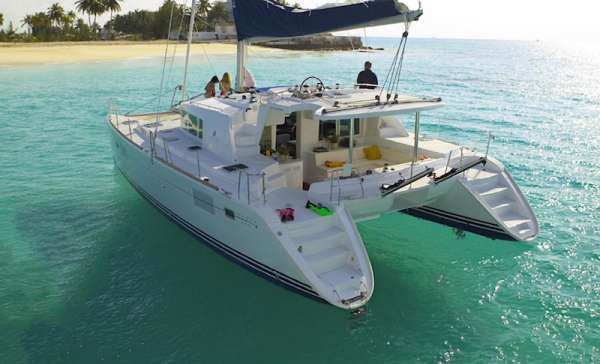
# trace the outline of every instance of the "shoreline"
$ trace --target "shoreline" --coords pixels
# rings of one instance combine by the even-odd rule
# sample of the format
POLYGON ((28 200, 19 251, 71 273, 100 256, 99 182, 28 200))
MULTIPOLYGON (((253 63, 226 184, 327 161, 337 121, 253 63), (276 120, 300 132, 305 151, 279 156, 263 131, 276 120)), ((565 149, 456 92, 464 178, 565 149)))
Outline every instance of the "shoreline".
MULTIPOLYGON (((29 43, 0 43, 0 66, 19 66, 53 64, 86 63, 92 63, 150 57, 164 57, 166 40, 159 40, 155 41, 99 41, 77 42, 51 42, 29 43)), ((236 55, 236 44, 232 42, 207 42, 205 43, 194 43, 191 48, 195 53, 199 52, 211 55, 236 55)), ((177 45, 175 56, 185 56, 186 42, 173 42, 169 42, 169 55, 172 55, 173 46, 177 45)), ((286 51, 277 49, 257 46, 251 46, 249 52, 254 53, 280 53, 286 51)))

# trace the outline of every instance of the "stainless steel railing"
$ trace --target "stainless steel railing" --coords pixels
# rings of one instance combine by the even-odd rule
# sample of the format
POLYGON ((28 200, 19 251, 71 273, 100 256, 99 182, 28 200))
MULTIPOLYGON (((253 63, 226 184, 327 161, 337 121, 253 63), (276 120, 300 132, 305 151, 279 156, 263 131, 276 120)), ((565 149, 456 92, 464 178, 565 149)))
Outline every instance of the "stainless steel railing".
POLYGON ((237 196, 238 200, 242 201, 241 191, 242 193, 242 184, 245 176, 246 194, 246 201, 248 205, 249 205, 255 201, 252 197, 251 187, 252 183, 251 179, 254 177, 260 177, 261 189, 259 197, 263 204, 266 204, 266 179, 265 181, 266 173, 264 172, 259 172, 253 173, 242 170, 238 170, 237 191, 237 196))
MULTIPOLYGON (((343 169, 331 171, 330 180, 330 186, 329 201, 333 204, 339 205, 341 201, 342 197, 342 185, 341 181, 344 180, 348 182, 350 178, 347 179, 343 178, 342 173, 345 171, 343 169), (337 185, 337 197, 334 191, 336 188, 337 185)), ((353 176, 352 173, 356 171, 352 170, 351 174, 351 180, 357 180, 360 186, 361 194, 361 198, 365 198, 364 177, 359 175, 353 176)))

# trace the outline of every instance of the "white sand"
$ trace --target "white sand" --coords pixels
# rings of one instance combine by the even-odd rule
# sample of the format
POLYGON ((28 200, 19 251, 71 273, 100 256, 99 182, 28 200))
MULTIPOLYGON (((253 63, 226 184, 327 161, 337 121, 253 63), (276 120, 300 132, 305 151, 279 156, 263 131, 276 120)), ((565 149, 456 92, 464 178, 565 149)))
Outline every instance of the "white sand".
MULTIPOLYGON (((147 57, 160 57, 164 56, 166 41, 137 42, 125 41, 103 42, 62 42, 40 43, 0 43, 0 65, 27 65, 40 64, 97 62, 147 57)), ((215 54, 235 54, 237 46, 233 43, 210 43, 193 44, 192 51, 196 54, 200 53, 215 54)), ((254 46, 250 48, 250 52, 281 52, 281 50, 254 46)), ((181 56, 185 54, 186 44, 180 42, 177 46, 177 55, 181 56)), ((170 48, 169 54, 171 54, 173 48, 170 48)), ((170 47, 176 44, 171 42, 170 47)))

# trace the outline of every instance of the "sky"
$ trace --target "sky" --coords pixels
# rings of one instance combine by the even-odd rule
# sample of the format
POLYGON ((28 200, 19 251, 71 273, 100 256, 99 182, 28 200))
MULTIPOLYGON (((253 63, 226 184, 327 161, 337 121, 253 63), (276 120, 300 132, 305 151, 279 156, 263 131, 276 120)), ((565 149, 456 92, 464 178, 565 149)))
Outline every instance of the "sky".
MULTIPOLYGON (((417 37, 456 38, 494 39, 549 40, 567 42, 572 40, 600 42, 600 1, 591 0, 454 0, 422 0, 424 15, 421 20, 411 27, 411 35, 417 37)), ((74 10, 74 0, 0 0, 0 11, 5 17, 5 27, 11 19, 16 26, 20 26, 24 14, 47 9, 51 3, 60 2, 66 10, 74 10)), ((138 9, 156 9, 164 0, 123 0, 122 5, 123 11, 138 9)), ((387 26, 367 29, 367 36, 371 37, 384 36, 388 37, 399 36, 402 32, 401 26, 387 26)), ((297 0, 303 7, 315 7, 336 0, 297 0)), ((418 7, 418 0, 405 0, 412 9, 418 7)), ((355 35, 363 35, 363 30, 355 31, 355 35)), ((102 22, 109 18, 105 15, 102 22)), ((186 0, 176 0, 181 3, 186 0)))

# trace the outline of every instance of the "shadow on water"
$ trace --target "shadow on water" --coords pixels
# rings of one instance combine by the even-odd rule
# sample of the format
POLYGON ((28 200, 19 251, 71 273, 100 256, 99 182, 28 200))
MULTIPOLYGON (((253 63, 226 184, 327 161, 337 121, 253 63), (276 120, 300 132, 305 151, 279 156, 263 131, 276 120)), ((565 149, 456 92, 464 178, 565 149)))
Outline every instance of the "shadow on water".
POLYGON ((284 331, 289 312, 295 312, 311 321, 317 313, 340 318, 342 314, 334 309, 288 292, 247 272, 223 258, 173 224, 139 196, 118 177, 119 187, 127 192, 118 194, 107 203, 92 205, 64 197, 43 203, 34 204, 20 212, 15 218, 17 228, 31 244, 32 253, 48 267, 45 281, 38 284, 59 286, 58 292, 47 299, 56 301, 25 328, 21 343, 28 358, 33 362, 48 362, 117 360, 164 359, 171 357, 178 360, 192 359, 201 354, 236 357, 235 353, 250 350, 254 344, 250 336, 247 342, 238 343, 238 349, 231 349, 226 339, 245 331, 249 335, 257 328, 265 335, 272 335, 272 330, 262 330, 259 326, 268 320, 274 331, 284 331), (196 341, 203 350, 196 350, 186 346, 196 341), (168 337, 169 345, 159 345, 168 337), (52 221, 47 216, 62 216, 52 221))
POLYGON ((457 327, 457 319, 468 327, 468 313, 464 312, 465 294, 475 306, 488 286, 470 285, 471 275, 490 275, 482 282, 498 280, 513 258, 527 250, 523 245, 483 240, 470 235, 458 240, 450 229, 402 215, 386 217, 360 225, 375 271, 376 289, 371 303, 358 312, 347 312, 307 299, 268 282, 225 259, 175 225, 134 192, 121 176, 117 176, 113 195, 97 203, 87 203, 66 197, 33 205, 17 214, 16 226, 31 244, 32 252, 48 267, 46 284, 57 286, 54 304, 28 324, 21 339, 22 348, 30 362, 46 362, 215 361, 232 362, 249 353, 257 360, 277 357, 287 362, 307 362, 323 355, 340 355, 348 360, 373 360, 372 355, 386 356, 380 350, 386 346, 411 345, 420 359, 435 360, 440 354, 439 336, 451 336, 457 327), (344 352, 339 354, 339 345, 343 340, 344 352), (266 353, 267 346, 278 348, 266 353), (62 216, 50 221, 48 216, 62 216), (290 359, 289 352, 298 354, 290 359))

